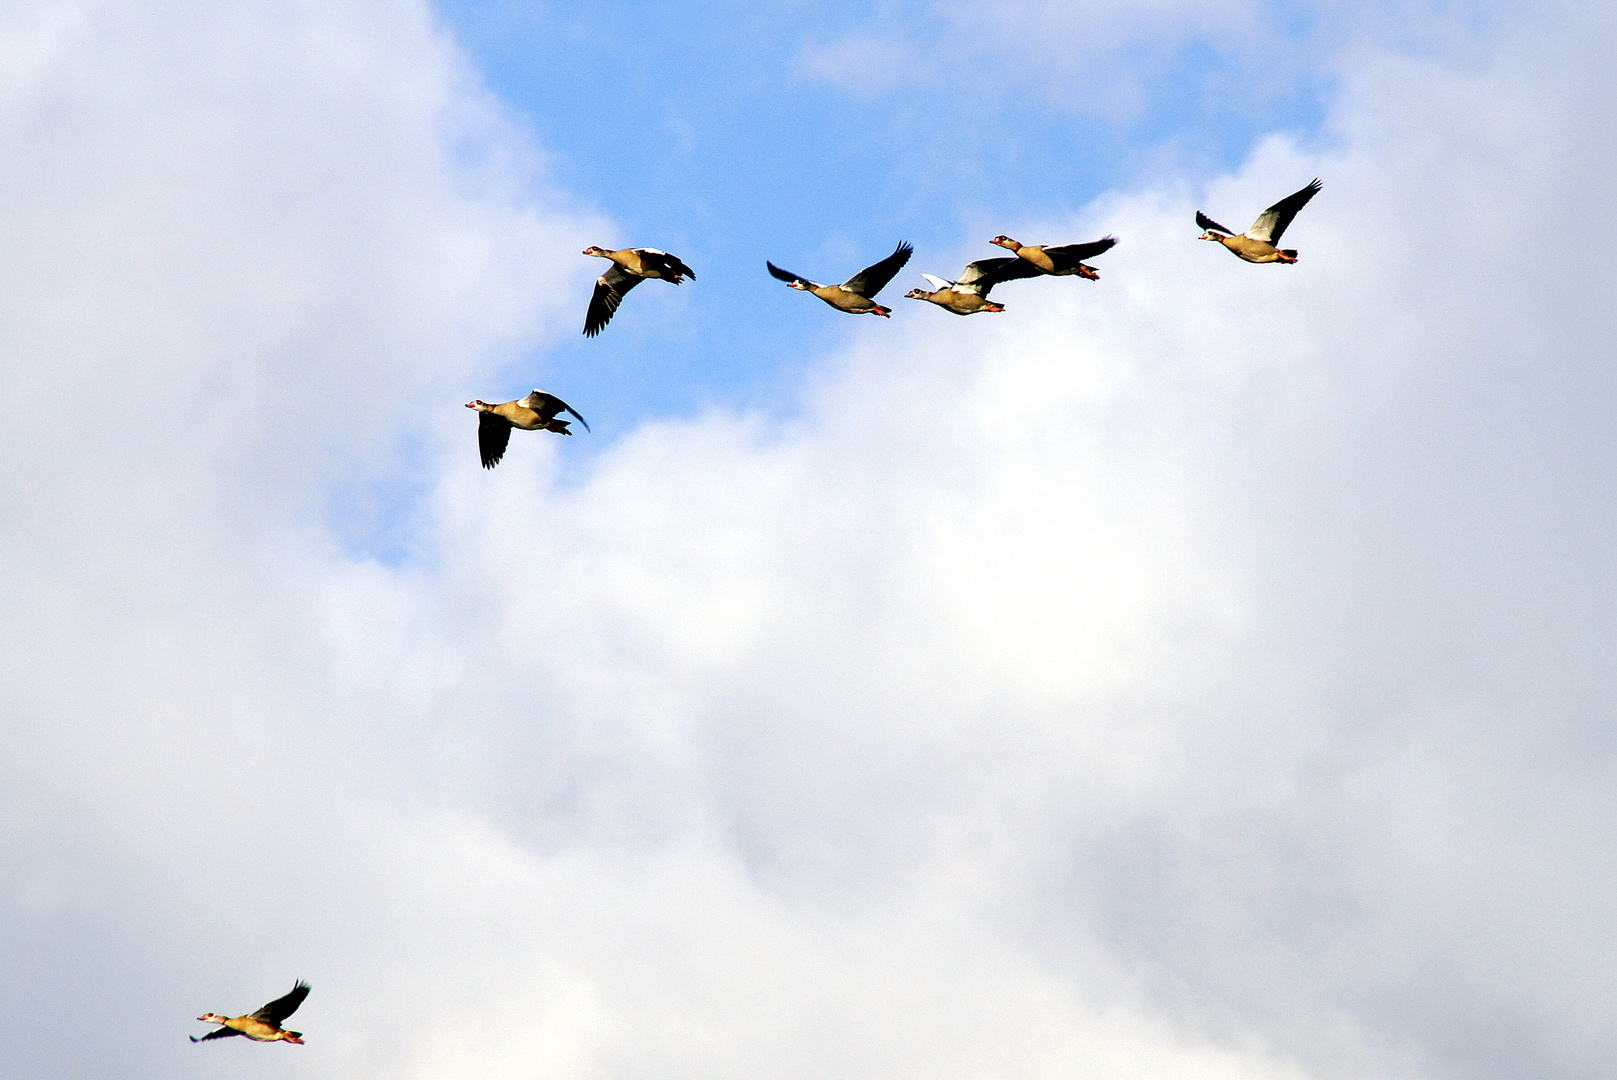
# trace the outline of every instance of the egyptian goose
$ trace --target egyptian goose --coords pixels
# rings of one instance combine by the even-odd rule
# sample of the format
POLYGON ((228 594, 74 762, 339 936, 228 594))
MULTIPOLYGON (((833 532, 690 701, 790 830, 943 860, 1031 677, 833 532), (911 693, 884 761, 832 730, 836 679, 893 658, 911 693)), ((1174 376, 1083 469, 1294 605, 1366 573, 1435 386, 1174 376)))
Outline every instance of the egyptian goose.
POLYGON ((1078 276, 1097 281, 1099 276, 1095 269, 1083 263, 1083 259, 1094 257, 1107 251, 1117 243, 1116 237, 1108 236, 1094 242, 1053 246, 1036 245, 1026 246, 1005 235, 999 235, 990 242, 1011 251, 1045 275, 1054 276, 1078 276))
POLYGON ((570 436, 569 422, 558 418, 561 412, 569 413, 589 431, 589 426, 582 416, 556 396, 536 389, 525 398, 494 405, 478 400, 465 404, 480 413, 479 445, 482 464, 485 469, 493 469, 505 455, 512 427, 528 430, 546 430, 570 436))
POLYGON ((607 258, 615 265, 598 278, 587 313, 584 335, 593 337, 598 334, 610 320, 626 294, 643 280, 650 278, 666 280, 676 285, 681 284, 684 277, 696 278, 694 272, 678 258, 660 250, 647 248, 630 248, 613 251, 593 245, 582 252, 586 255, 607 258))
POLYGON ((964 316, 979 312, 1004 312, 1003 306, 987 300, 988 292, 1001 281, 1040 276, 1044 272, 1027 260, 1004 257, 975 261, 966 267, 958 281, 951 282, 928 274, 921 275, 934 286, 934 291, 912 289, 905 298, 929 301, 955 314, 964 316))
POLYGON ((902 241, 888 257, 861 271, 841 285, 820 285, 784 270, 766 261, 769 272, 792 288, 812 293, 839 310, 854 314, 868 313, 890 318, 892 311, 876 303, 874 298, 907 262, 913 252, 911 245, 902 241))
POLYGON ((310 991, 310 985, 300 980, 288 994, 265 1005, 255 1012, 232 1018, 210 1012, 198 1017, 199 1021, 224 1025, 219 1029, 202 1037, 190 1036, 192 1043, 242 1035, 256 1041, 283 1041, 303 1045, 302 1033, 283 1029, 280 1024, 297 1010, 310 991))
POLYGON ((1298 252, 1294 249, 1277 249, 1275 245, 1300 209, 1321 189, 1321 183, 1317 178, 1308 185, 1276 203, 1264 211, 1245 234, 1236 235, 1197 210, 1196 221, 1205 231, 1199 239, 1219 242, 1239 258, 1252 263, 1282 262, 1288 264, 1297 262, 1298 252))

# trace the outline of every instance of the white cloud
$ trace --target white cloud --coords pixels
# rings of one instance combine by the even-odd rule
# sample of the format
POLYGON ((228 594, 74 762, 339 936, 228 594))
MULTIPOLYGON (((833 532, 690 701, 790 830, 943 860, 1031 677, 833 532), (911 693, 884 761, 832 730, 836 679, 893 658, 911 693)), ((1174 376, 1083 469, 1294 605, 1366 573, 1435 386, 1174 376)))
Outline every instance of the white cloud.
POLYGON ((1612 899, 1609 706, 1610 346, 1602 215, 1610 156, 1600 24, 1543 24, 1554 75, 1520 50, 1466 63, 1365 56, 1324 154, 1274 139, 1192 201, 1174 186, 1113 196, 1080 220, 1045 222, 1045 239, 1118 231, 1100 281, 1005 285, 1008 315, 957 320, 912 304, 824 365, 792 424, 726 415, 645 426, 605 452, 578 486, 555 483, 561 440, 520 435, 498 471, 476 469, 462 390, 581 299, 546 301, 545 252, 576 248, 587 222, 523 180, 535 164, 418 9, 355 3, 206 11, 101 4, 20 30, 0 120, 10 211, 0 222, 0 339, 5 349, 5 753, 0 759, 9 1014, 19 1068, 30 1076, 609 1076, 1294 1077, 1594 1075, 1611 1052, 1601 917, 1612 899), (396 439, 424 437, 426 556, 396 569, 350 559, 319 522, 333 473, 397 470, 396 439), (1194 239, 1193 204, 1236 222, 1319 172, 1327 189, 1293 226, 1299 267, 1249 267, 1194 239), (259 1004, 299 975, 313 980, 304 1048, 185 1044, 186 1017, 259 1004))

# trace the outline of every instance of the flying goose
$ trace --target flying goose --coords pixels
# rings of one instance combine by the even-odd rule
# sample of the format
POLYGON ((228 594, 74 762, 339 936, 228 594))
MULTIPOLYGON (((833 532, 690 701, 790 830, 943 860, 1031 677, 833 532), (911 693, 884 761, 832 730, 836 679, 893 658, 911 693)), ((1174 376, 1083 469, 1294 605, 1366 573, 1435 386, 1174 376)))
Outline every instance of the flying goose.
POLYGON ((1104 253, 1118 242, 1112 235, 1090 243, 1053 246, 1026 246, 1007 236, 999 235, 990 242, 1011 251, 1044 274, 1052 276, 1079 276, 1092 280, 1098 280, 1098 272, 1081 261, 1104 253))
POLYGON ((478 438, 482 464, 485 469, 493 469, 504 456, 513 426, 528 430, 547 430, 570 436, 569 422, 558 418, 561 412, 569 413, 589 431, 589 426, 582 416, 556 396, 536 389, 525 398, 494 405, 478 400, 465 404, 480 413, 478 438))
POLYGON ((224 1025, 219 1029, 202 1037, 190 1036, 192 1043, 243 1035, 255 1041, 284 1041, 299 1044, 303 1043, 302 1033, 283 1029, 280 1023, 297 1010, 310 991, 309 984, 299 980, 288 994, 265 1005, 255 1012, 232 1018, 210 1012, 198 1017, 199 1021, 224 1025))
POLYGON ((1298 255, 1296 249, 1277 249, 1275 245, 1298 212, 1321 189, 1321 182, 1316 178, 1307 186, 1277 202, 1262 213, 1246 233, 1239 235, 1213 221, 1200 211, 1196 212, 1196 221, 1205 231, 1199 239, 1219 242, 1241 259, 1254 263, 1280 262, 1296 263, 1298 255))
POLYGON ((820 285, 784 270, 766 261, 769 272, 792 288, 812 293, 839 310, 854 314, 870 313, 889 318, 892 311, 874 302, 874 298, 907 262, 913 251, 911 245, 901 241, 891 255, 860 272, 841 285, 820 285))
POLYGON ((606 258, 615 264, 598 278, 587 313, 584 335, 593 337, 598 334, 610 320, 626 294, 644 279, 655 278, 666 280, 678 286, 686 275, 694 280, 695 273, 678 258, 660 250, 648 248, 629 248, 613 251, 595 245, 583 250, 584 255, 606 258))
POLYGON ((955 314, 963 316, 979 312, 1004 312, 1003 306, 987 300, 988 293, 998 283, 1008 280, 1040 276, 1043 272, 1031 262, 1018 258, 1002 257, 971 262, 963 271, 959 280, 952 282, 927 274, 922 275, 933 287, 934 291, 913 288, 905 297, 929 301, 955 314))

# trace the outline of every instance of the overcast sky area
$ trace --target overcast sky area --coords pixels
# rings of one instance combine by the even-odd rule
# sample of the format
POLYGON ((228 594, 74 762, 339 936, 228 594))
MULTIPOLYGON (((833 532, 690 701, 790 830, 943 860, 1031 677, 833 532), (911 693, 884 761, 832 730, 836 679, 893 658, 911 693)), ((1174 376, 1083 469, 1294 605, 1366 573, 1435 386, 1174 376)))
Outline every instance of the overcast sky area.
POLYGON ((778 5, 339 0, 65 0, 0 8, 0 694, 0 984, 6 1077, 194 1080, 1594 1080, 1617 1058, 1617 732, 1617 333, 1612 326, 1617 17, 1590 5, 1068 0, 778 5), (1121 237, 1100 277, 1006 283, 1003 314, 962 318, 902 298, 924 272, 951 277, 1002 231, 1030 243, 1121 237), (694 267, 696 281, 636 289, 600 338, 581 337, 596 244, 662 246, 694 267), (498 470, 480 469, 469 399, 513 399, 538 386, 565 396, 595 432, 515 434, 498 470), (884 295, 893 319, 850 318, 767 277, 763 260, 836 282, 904 240, 918 251, 884 295), (1325 187, 1285 234, 1299 264, 1251 266, 1196 238, 1195 210, 1237 228, 1317 175, 1325 187), (201 1012, 247 1013, 305 978, 315 989, 292 1021, 308 1045, 189 1044, 201 1012))

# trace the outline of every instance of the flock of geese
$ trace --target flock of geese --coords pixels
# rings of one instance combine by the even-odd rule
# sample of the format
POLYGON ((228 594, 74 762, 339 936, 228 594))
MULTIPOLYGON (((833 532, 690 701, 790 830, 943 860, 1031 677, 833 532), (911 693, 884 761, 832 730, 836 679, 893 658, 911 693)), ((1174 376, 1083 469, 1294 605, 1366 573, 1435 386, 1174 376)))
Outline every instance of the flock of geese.
MULTIPOLYGON (((1013 255, 970 262, 954 281, 923 273, 932 290, 912 289, 905 298, 927 301, 959 316, 1006 310, 988 298, 992 289, 1001 282, 1043 276, 1075 276, 1098 281, 1098 272, 1084 262, 1107 251, 1118 242, 1111 235, 1093 242, 1051 246, 1025 245, 1003 234, 990 241, 1013 255)), ((582 332, 590 338, 601 333, 627 294, 644 280, 657 279, 676 285, 697 275, 675 255, 652 248, 607 249, 591 245, 582 254, 611 260, 612 266, 597 279, 582 332)), ((503 458, 513 428, 570 434, 570 422, 559 417, 566 412, 589 430, 582 416, 556 396, 535 389, 529 396, 495 405, 477 399, 465 406, 479 412, 479 447, 483 468, 492 469, 503 458)), ((1205 230, 1199 239, 1219 242, 1237 257, 1252 263, 1296 263, 1297 251, 1276 246, 1294 217, 1322 187, 1317 179, 1266 209, 1246 232, 1238 235, 1197 211, 1196 223, 1205 230)), ((811 293, 840 312, 891 317, 892 312, 874 299, 912 257, 912 246, 901 242, 890 255, 838 285, 822 285, 766 261, 768 272, 791 288, 811 293)))
MULTIPOLYGON (((1093 242, 1053 246, 1023 244, 1003 234, 990 241, 1013 255, 973 261, 952 281, 923 273, 932 290, 912 289, 905 297, 927 301, 960 316, 1005 310, 988 299, 990 291, 1001 282, 1043 276, 1074 276, 1098 281, 1099 274, 1084 262, 1109 250, 1118 241, 1109 236, 1093 242)), ((584 335, 594 337, 603 330, 627 294, 643 280, 658 279, 677 285, 697 275, 675 255, 649 248, 606 249, 592 246, 582 254, 608 259, 613 265, 597 279, 586 317, 584 335)), ((495 405, 477 399, 465 406, 479 412, 479 449, 484 468, 492 468, 503 458, 513 428, 570 434, 568 415, 589 429, 583 417, 560 398, 536 389, 527 397, 495 405)), ((1297 251, 1275 247, 1299 210, 1321 189, 1318 179, 1266 209, 1244 234, 1236 234, 1197 211, 1196 223, 1205 230, 1199 239, 1219 242, 1236 256, 1251 263, 1296 263, 1297 251)), ((901 242, 893 253, 838 285, 821 285, 766 261, 768 272, 790 288, 811 293, 841 312, 891 317, 892 312, 874 299, 910 259, 914 249, 901 242)), ((251 1013, 233 1017, 208 1012, 197 1019, 221 1026, 193 1043, 241 1035, 255 1041, 303 1043, 302 1034, 280 1026, 308 996, 310 985, 299 980, 292 991, 251 1013)))
MULTIPOLYGON (((1001 282, 1043 276, 1074 276, 1098 281, 1098 272, 1084 262, 1107 251, 1118 242, 1111 235, 1093 242, 1052 246, 1025 245, 1003 234, 990 242, 1014 254, 970 262, 954 281, 923 273, 932 290, 912 289, 905 298, 927 301, 959 316, 1006 310, 988 298, 991 290, 1001 282)), ((591 245, 582 254, 611 260, 612 266, 597 279, 582 332, 592 338, 604 329, 627 294, 644 280, 657 279, 676 285, 697 275, 676 256, 653 248, 608 249, 591 245)), ((513 428, 570 434, 570 421, 559 418, 565 412, 589 430, 584 418, 560 398, 536 389, 527 397, 494 405, 477 399, 465 406, 479 413, 479 448, 483 467, 490 470, 503 458, 513 428)), ((1196 222, 1204 231, 1199 239, 1219 242, 1238 258, 1251 263, 1296 263, 1297 251, 1276 246, 1296 214, 1322 187, 1317 179, 1266 209, 1246 232, 1238 235, 1197 211, 1196 222)), ((811 293, 840 312, 891 317, 892 312, 874 299, 914 254, 911 245, 901 242, 890 255, 838 285, 822 285, 766 261, 768 272, 790 288, 811 293)))

